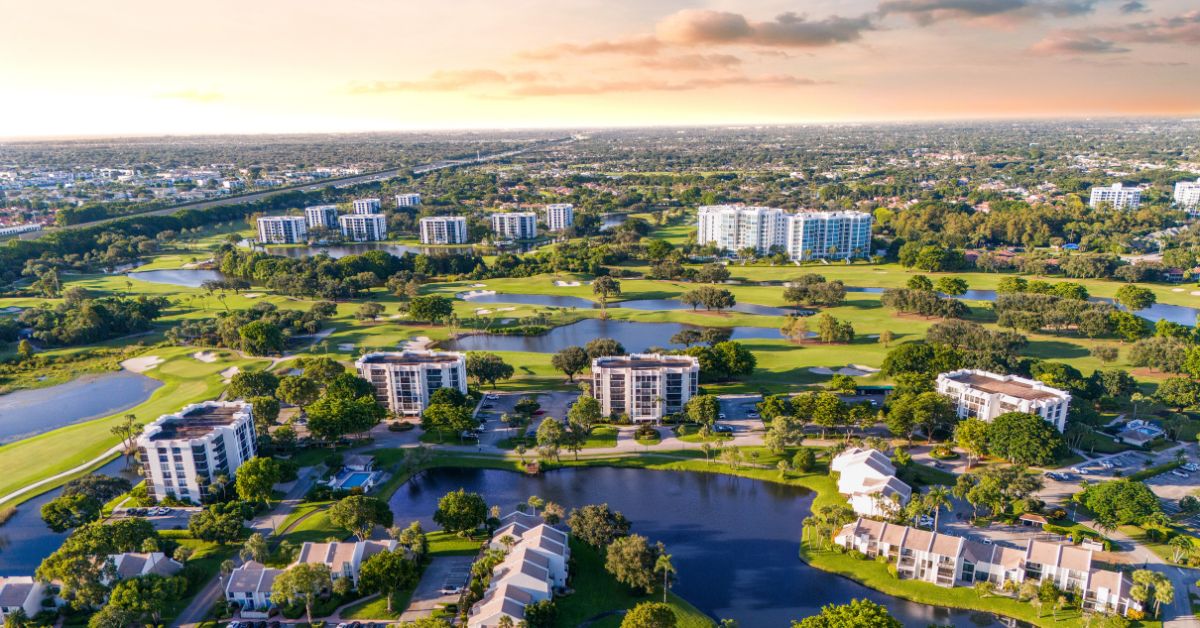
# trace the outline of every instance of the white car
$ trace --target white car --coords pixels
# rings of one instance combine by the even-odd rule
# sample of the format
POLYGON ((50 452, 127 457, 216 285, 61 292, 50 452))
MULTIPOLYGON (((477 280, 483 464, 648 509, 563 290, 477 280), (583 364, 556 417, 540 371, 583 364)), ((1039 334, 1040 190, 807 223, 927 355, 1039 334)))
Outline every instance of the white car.
POLYGON ((495 400, 499 399, 499 395, 495 394, 491 394, 489 393, 483 397, 487 400, 495 400))
POLYGON ((726 420, 727 418, 726 414, 722 412, 723 413, 719 413, 718 419, 721 420, 726 420))
POLYGON ((932 527, 934 524, 934 519, 928 515, 924 515, 918 518, 918 526, 923 527, 932 527))
POLYGON ((1190 474, 1180 469, 1174 469, 1171 473, 1176 476, 1183 478, 1188 478, 1190 474))
POLYGON ((1180 467, 1185 470, 1190 472, 1194 472, 1200 469, 1196 464, 1190 462, 1185 464, 1180 467))

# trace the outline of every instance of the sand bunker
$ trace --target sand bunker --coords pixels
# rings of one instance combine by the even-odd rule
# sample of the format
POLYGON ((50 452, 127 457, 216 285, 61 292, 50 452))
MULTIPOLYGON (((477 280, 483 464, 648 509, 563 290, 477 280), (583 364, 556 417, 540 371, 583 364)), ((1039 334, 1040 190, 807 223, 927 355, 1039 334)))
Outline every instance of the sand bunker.
POLYGON ((264 296, 263 293, 247 293, 243 295, 246 298, 251 299, 258 298, 264 296))
POLYGON ((477 315, 483 315, 492 313, 492 310, 484 308, 480 308, 473 311, 477 315))
POLYGON ((489 290, 474 290, 456 294, 456 298, 463 300, 469 300, 476 297, 482 296, 495 295, 497 291, 489 290))
POLYGON ((234 366, 224 370, 219 373, 223 378, 223 383, 228 383, 231 381, 232 377, 236 375, 240 372, 240 367, 234 366))
POLYGON ((811 367, 807 370, 811 373, 821 375, 833 375, 834 371, 828 368, 824 367, 811 367))
POLYGON ((200 352, 192 353, 191 357, 202 362, 209 363, 216 362, 218 356, 216 353, 208 351, 204 351, 200 352))
POLYGON ((414 351, 417 350, 428 350, 433 341, 427 336, 418 336, 401 343, 402 350, 414 351))
POLYGON ((352 343, 344 343, 338 345, 338 351, 354 351, 356 346, 352 343))
POLYGON ((132 358, 121 362, 121 366, 125 369, 137 373, 142 373, 155 367, 164 362, 164 360, 157 356, 141 356, 143 357, 132 358))
POLYGON ((1200 296, 1200 291, 1191 291, 1189 294, 1192 296, 1200 296))
POLYGON ((502 307, 500 308, 496 308, 495 311, 498 312, 503 312, 514 311, 517 309, 514 307, 502 307))
POLYGON ((821 375, 835 375, 833 374, 845 375, 854 377, 867 375, 877 373, 880 369, 862 365, 852 365, 854 364, 835 369, 824 367, 812 367, 808 369, 810 373, 821 375))
POLYGON ((583 284, 579 281, 566 281, 556 280, 552 283, 558 287, 578 287, 583 284))

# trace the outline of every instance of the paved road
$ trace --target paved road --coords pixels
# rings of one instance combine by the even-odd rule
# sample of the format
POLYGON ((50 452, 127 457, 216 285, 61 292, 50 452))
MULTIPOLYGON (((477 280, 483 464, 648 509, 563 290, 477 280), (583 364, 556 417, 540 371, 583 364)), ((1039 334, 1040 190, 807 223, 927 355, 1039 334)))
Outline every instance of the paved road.
MULTIPOLYGON (((300 477, 290 485, 279 485, 280 489, 286 491, 283 500, 270 512, 251 521, 248 527, 269 537, 274 535, 278 527, 299 503, 300 499, 304 496, 320 476, 320 470, 313 468, 301 469, 300 477)), ((213 606, 223 593, 224 578, 219 575, 208 582, 176 619, 174 626, 187 627, 195 626, 205 620, 213 606)), ((233 559, 236 565, 242 562, 236 555, 233 559)))

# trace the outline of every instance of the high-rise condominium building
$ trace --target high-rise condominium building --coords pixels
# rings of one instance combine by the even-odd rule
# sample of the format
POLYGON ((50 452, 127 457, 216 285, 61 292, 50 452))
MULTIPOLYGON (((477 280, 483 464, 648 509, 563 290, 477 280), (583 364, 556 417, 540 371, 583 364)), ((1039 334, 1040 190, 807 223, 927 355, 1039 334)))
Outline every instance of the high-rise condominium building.
POLYGON ((338 216, 338 219, 343 236, 349 240, 357 242, 384 240, 387 236, 387 228, 386 217, 381 214, 354 214, 338 216))
POLYGON ((565 230, 574 225, 574 212, 572 204, 560 203, 555 204, 550 204, 546 206, 546 222, 549 231, 555 232, 565 230))
POLYGON ((396 198, 397 207, 408 207, 419 206, 421 202, 421 194, 417 193, 402 193, 396 195, 395 200, 396 198))
POLYGON ((976 417, 988 422, 1006 412, 1021 412, 1039 415, 1061 432, 1065 429, 1065 423, 1071 396, 1068 392, 1051 387, 1039 381, 1012 375, 1001 375, 981 370, 963 369, 940 374, 936 381, 937 392, 952 399, 955 404, 959 418, 976 417))
POLYGON ((849 258, 869 255, 870 249, 872 217, 868 213, 853 211, 805 211, 790 213, 778 208, 729 205, 700 207, 697 243, 710 244, 727 251, 734 252, 751 248, 761 255, 769 254, 772 250, 783 251, 793 260, 806 260, 818 258, 849 258))
POLYGON ((700 367, 697 357, 682 355, 632 354, 625 356, 613 356, 597 358, 592 361, 592 393, 599 402, 605 416, 625 414, 634 422, 657 422, 666 414, 681 412, 685 404, 697 393, 700 367))
POLYGON ((261 217, 257 219, 259 242, 263 244, 286 244, 301 243, 305 241, 307 236, 306 218, 302 216, 274 216, 272 217, 261 217))
POLYGON ((1108 203, 1115 209, 1136 209, 1140 206, 1141 196, 1141 190, 1135 187, 1129 188, 1125 187, 1120 183, 1116 183, 1108 187, 1091 187, 1089 205, 1094 208, 1103 203, 1108 203))
POLYGON ((535 238, 537 234, 537 215, 533 212, 511 212, 509 213, 496 213, 491 215, 492 228, 498 239, 506 239, 523 240, 535 238))
POLYGON ((382 207, 380 198, 367 198, 363 199, 357 199, 352 202, 353 213, 359 215, 372 214, 376 214, 380 212, 382 207))
POLYGON ((206 496, 205 487, 219 476, 234 477, 239 466, 257 454, 257 446, 251 404, 241 401, 210 401, 186 406, 177 414, 165 415, 146 426, 136 443, 146 478, 149 495, 158 501, 169 496, 198 503, 206 496))
POLYGON ((424 244, 462 244, 468 241, 466 218, 461 216, 435 216, 420 219, 420 241, 424 244))
POLYGON ((1194 182, 1186 181, 1177 182, 1174 187, 1173 200, 1179 207, 1189 212, 1194 214, 1200 211, 1200 179, 1194 182))
POLYGON ((325 205, 310 206, 305 208, 305 215, 309 229, 315 228, 334 229, 338 228, 338 214, 336 205, 329 204, 325 205))
POLYGON ((464 354, 452 352, 418 351, 384 352, 364 354, 355 364, 360 377, 370 382, 375 391, 377 401, 396 414, 417 415, 423 411, 433 393, 440 388, 447 387, 467 393, 467 385, 464 354))

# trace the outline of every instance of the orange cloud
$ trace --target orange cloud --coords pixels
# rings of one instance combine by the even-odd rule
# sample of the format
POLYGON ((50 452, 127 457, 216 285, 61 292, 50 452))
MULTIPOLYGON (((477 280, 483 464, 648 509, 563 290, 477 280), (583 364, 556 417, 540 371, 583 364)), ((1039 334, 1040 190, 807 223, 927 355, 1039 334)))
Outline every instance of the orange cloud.
POLYGON ((735 55, 719 54, 685 54, 668 57, 651 57, 639 60, 638 65, 648 68, 674 70, 703 70, 719 68, 728 68, 741 65, 743 60, 735 55))
POLYGON ((1047 55, 1080 54, 1108 54, 1129 52, 1129 49, 1119 46, 1113 42, 1089 35, 1065 33, 1060 33, 1047 37, 1031 46, 1028 51, 1036 54, 1047 55))
POLYGON ((1030 47, 1031 52, 1042 54, 1099 54, 1131 51, 1118 44, 1174 44, 1192 46, 1200 45, 1200 11, 1193 11, 1182 15, 1126 24, 1094 28, 1086 30, 1063 30, 1052 34, 1030 47))
POLYGON ((741 14, 709 10, 685 9, 665 18, 656 26, 656 34, 661 41, 686 46, 724 44, 738 44, 771 47, 822 47, 859 40, 864 32, 874 28, 867 16, 852 18, 833 16, 818 20, 810 20, 793 12, 784 13, 769 21, 755 23, 741 14))
POLYGON ((551 60, 569 56, 579 56, 611 54, 651 55, 657 53, 662 46, 661 42, 651 36, 639 36, 625 39, 613 40, 599 40, 583 44, 575 44, 565 43, 534 50, 518 53, 521 57, 538 60, 551 60))

